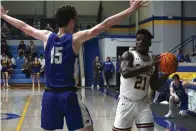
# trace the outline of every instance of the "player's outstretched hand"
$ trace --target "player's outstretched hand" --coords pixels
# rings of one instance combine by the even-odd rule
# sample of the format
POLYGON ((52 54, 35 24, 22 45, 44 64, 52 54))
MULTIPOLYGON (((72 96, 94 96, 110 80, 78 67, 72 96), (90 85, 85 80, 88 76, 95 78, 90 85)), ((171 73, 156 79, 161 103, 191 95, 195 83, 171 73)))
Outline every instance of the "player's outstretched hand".
POLYGON ((147 0, 130 0, 130 5, 131 9, 135 9, 134 10, 140 7, 142 7, 140 6, 147 2, 147 0))
POLYGON ((5 15, 10 11, 8 10, 6 11, 1 4, 1 18, 4 14, 5 15))

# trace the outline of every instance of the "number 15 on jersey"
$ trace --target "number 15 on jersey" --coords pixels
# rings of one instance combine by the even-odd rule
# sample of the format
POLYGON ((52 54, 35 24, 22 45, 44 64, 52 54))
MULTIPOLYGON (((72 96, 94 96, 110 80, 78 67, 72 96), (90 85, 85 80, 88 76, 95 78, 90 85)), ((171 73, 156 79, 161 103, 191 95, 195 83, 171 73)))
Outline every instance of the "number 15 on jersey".
POLYGON ((62 55, 63 47, 53 47, 51 51, 51 64, 61 64, 62 62, 63 53, 62 55))

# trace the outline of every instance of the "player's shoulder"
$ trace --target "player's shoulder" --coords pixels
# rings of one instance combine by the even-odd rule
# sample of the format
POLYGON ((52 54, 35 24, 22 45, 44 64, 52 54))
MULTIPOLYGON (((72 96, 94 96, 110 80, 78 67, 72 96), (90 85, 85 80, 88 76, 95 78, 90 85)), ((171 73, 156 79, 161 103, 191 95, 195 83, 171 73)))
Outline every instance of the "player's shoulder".
POLYGON ((122 60, 133 60, 134 58, 133 59, 133 54, 129 51, 125 51, 127 52, 124 52, 122 56, 122 60))

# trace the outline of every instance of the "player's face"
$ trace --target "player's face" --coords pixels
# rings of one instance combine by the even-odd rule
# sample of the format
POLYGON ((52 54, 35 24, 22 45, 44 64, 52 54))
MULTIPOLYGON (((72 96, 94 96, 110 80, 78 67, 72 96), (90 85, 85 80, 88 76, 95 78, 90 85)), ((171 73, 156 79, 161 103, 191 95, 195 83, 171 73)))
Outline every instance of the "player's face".
POLYGON ((136 50, 140 53, 148 53, 150 45, 149 44, 150 41, 147 35, 143 34, 138 34, 136 38, 136 50))
POLYGON ((175 86, 178 86, 179 84, 179 80, 178 79, 174 79, 173 81, 175 86))

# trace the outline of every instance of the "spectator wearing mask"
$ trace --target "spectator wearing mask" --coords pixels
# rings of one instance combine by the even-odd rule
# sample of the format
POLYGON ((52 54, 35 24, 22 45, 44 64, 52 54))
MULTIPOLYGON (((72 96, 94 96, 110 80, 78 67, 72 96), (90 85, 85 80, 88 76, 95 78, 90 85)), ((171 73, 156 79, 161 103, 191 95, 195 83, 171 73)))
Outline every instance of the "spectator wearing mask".
POLYGON ((184 62, 184 56, 180 50, 178 49, 176 52, 176 56, 178 60, 178 62, 184 62))
POLYGON ((21 70, 22 70, 22 71, 26 76, 26 78, 30 78, 31 72, 31 67, 30 63, 29 63, 27 58, 26 58, 21 70))
POLYGON ((117 91, 121 90, 120 89, 120 66, 121 60, 121 56, 119 55, 117 60, 116 67, 116 81, 117 91))
POLYGON ((24 41, 21 41, 18 47, 18 60, 21 56, 22 57, 24 58, 26 45, 25 46, 24 41))
POLYGON ((103 66, 105 78, 106 80, 107 87, 110 87, 109 81, 112 77, 114 70, 114 66, 112 62, 111 61, 110 57, 107 57, 106 60, 106 62, 104 62, 103 66))
POLYGON ((100 86, 99 85, 100 80, 99 82, 100 78, 100 74, 102 69, 102 63, 100 61, 98 56, 97 55, 93 63, 94 75, 93 79, 93 83, 91 87, 93 90, 93 88, 95 84, 95 80, 97 83, 97 88, 99 89, 100 86))
POLYGON ((45 60, 42 53, 41 55, 40 53, 40 58, 38 59, 41 65, 40 71, 40 75, 43 76, 44 74, 44 72, 45 60))
POLYGON ((191 58, 190 60, 189 54, 186 54, 184 58, 184 62, 189 63, 191 63, 191 58))

